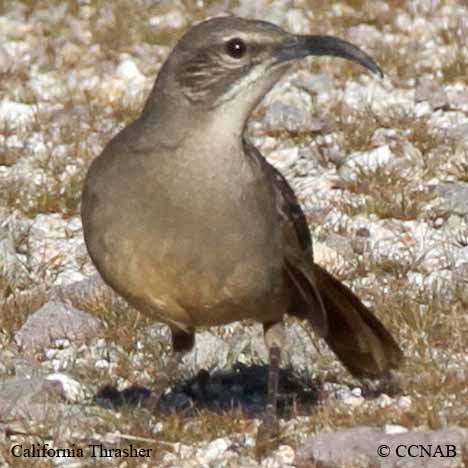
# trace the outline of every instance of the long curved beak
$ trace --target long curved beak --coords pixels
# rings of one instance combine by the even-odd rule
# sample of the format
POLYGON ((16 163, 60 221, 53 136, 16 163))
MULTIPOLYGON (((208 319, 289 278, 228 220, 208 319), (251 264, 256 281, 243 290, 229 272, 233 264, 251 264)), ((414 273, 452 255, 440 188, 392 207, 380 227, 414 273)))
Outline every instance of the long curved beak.
POLYGON ((342 39, 333 36, 315 35, 295 35, 292 40, 285 43, 279 51, 278 58, 281 62, 304 58, 307 56, 332 56, 344 58, 355 62, 363 66, 383 78, 383 73, 381 69, 371 57, 356 46, 342 39))

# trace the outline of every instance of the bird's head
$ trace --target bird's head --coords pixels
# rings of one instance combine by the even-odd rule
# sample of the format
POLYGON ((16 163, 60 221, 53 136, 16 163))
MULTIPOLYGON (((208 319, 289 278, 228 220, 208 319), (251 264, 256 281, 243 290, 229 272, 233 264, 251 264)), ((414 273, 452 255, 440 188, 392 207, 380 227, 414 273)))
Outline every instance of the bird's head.
POLYGON ((249 20, 236 17, 221 17, 205 21, 191 28, 179 41, 163 66, 158 79, 160 86, 156 82, 155 93, 158 88, 171 93, 172 100, 185 101, 189 107, 192 105, 205 111, 220 108, 225 112, 234 112, 238 118, 247 117, 257 104, 290 67, 292 63, 307 56, 322 55, 341 57, 358 63, 375 73, 381 74, 381 70, 371 57, 349 42, 330 36, 290 34, 279 27, 265 21, 249 20))

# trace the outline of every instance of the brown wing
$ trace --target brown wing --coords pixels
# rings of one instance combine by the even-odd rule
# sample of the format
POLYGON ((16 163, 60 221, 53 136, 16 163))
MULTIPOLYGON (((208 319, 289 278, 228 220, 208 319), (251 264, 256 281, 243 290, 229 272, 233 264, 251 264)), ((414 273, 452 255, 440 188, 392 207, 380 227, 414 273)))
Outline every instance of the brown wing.
POLYGON ((305 216, 293 190, 283 175, 266 160, 252 144, 244 140, 244 152, 254 159, 256 163, 262 168, 273 185, 277 209, 282 227, 284 251, 284 267, 289 286, 293 288, 291 297, 294 308, 299 307, 307 312, 307 317, 316 332, 323 336, 327 335, 327 315, 314 276, 313 267, 312 240, 305 216))
POLYGON ((245 143, 245 150, 263 169, 272 182, 275 194, 278 213, 282 224, 285 254, 284 263, 286 277, 291 295, 291 306, 287 313, 307 320, 323 336, 330 347, 353 375, 360 378, 365 377, 375 378, 385 376, 390 369, 398 367, 402 362, 403 354, 393 337, 370 309, 365 306, 351 290, 321 267, 313 262, 311 237, 306 220, 294 192, 282 174, 269 164, 251 144, 245 143))

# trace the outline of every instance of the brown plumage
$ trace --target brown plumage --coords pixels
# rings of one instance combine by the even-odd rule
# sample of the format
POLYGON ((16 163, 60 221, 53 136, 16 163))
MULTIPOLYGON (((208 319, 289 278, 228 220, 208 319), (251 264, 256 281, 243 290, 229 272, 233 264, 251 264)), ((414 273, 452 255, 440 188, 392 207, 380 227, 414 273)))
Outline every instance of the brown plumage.
POLYGON ((298 258, 285 261, 285 271, 291 293, 291 304, 288 310, 288 314, 308 321, 323 337, 329 346, 354 377, 376 378, 385 376, 390 370, 399 367, 403 358, 403 354, 395 340, 369 308, 365 306, 350 289, 320 266, 314 263, 311 237, 307 222, 293 190, 281 173, 265 160, 255 147, 244 141, 245 153, 255 158, 269 174, 269 178, 274 182, 277 210, 281 215, 289 245, 294 245, 298 258), (322 324, 317 324, 317 320, 323 313, 326 317, 326 332, 321 331, 322 324))
POLYGON ((247 120, 257 104, 290 67, 292 61, 311 55, 334 55, 354 61, 377 73, 381 71, 370 57, 353 45, 334 37, 293 35, 270 23, 228 17, 209 20, 194 27, 180 40, 162 67, 140 117, 114 137, 91 165, 85 181, 81 211, 86 244, 91 257, 106 282, 141 312, 171 327, 174 350, 185 351, 193 347, 195 328, 253 318, 263 324, 271 361, 266 422, 274 420, 280 351, 284 340, 283 317, 287 313, 307 320, 355 376, 380 377, 399 364, 401 352, 391 336, 377 319, 350 290, 313 262, 312 243, 305 217, 289 184, 243 136, 247 120))

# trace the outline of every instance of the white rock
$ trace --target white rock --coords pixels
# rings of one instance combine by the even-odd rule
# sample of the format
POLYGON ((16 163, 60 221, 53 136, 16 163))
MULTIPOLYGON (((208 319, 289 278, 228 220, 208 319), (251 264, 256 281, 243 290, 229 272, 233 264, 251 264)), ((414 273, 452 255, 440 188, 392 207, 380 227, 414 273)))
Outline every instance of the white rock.
POLYGON ((391 128, 377 128, 372 136, 371 144, 378 146, 382 146, 396 142, 401 139, 401 133, 395 129, 391 128))
POLYGON ((290 78, 291 82, 297 87, 300 88, 305 89, 311 93, 324 96, 329 98, 329 94, 332 90, 332 79, 328 74, 324 73, 311 73, 306 70, 300 70, 290 78))
POLYGON ((292 447, 285 445, 280 445, 276 451, 271 455, 262 461, 261 466, 263 468, 283 468, 287 467, 292 466, 295 456, 295 452, 292 447))
POLYGON ((17 253, 13 236, 9 230, 0 229, 0 276, 5 280, 16 287, 21 286, 25 287, 30 284, 31 279, 25 263, 17 253))
POLYGON ((232 13, 239 16, 260 19, 268 21, 278 25, 282 25, 287 11, 291 8, 291 2, 288 0, 258 0, 254 1, 250 0, 239 0, 235 3, 238 5, 232 9, 232 13))
POLYGON ((431 114, 430 124, 438 129, 445 130, 452 134, 456 131, 457 128, 465 128, 468 124, 468 116, 464 112, 456 111, 451 111, 447 112, 440 110, 436 111, 431 114))
POLYGON ((34 25, 32 22, 16 20, 9 17, 9 15, 3 14, 0 18, 0 29, 2 32, 2 37, 5 38, 23 40, 25 36, 32 32, 34 29, 34 25))
POLYGON ((411 30, 413 23, 410 15, 405 11, 401 9, 398 13, 396 13, 394 22, 395 26, 401 30, 406 32, 410 30, 411 30))
POLYGON ((204 460, 204 466, 222 457, 225 452, 226 452, 230 445, 229 439, 225 438, 219 438, 212 441, 206 446, 198 450, 200 459, 204 460))
POLYGON ((382 394, 376 399, 376 403, 379 407, 384 408, 392 404, 393 403, 393 399, 389 396, 386 394, 382 394))
POLYGON ((340 178, 347 182, 357 181, 363 172, 365 173, 375 171, 380 168, 389 167, 395 163, 396 157, 387 144, 369 151, 351 153, 346 159, 345 163, 340 167, 339 172, 340 178))
POLYGON ((156 423, 152 430, 152 432, 156 434, 161 432, 163 430, 164 426, 162 422, 157 422, 159 423, 156 423))
POLYGON ((291 85, 290 81, 280 81, 279 85, 275 86, 270 93, 268 93, 262 105, 267 106, 266 107, 271 105, 275 102, 280 102, 288 106, 299 109, 303 112, 310 114, 313 114, 315 110, 313 100, 310 94, 304 90, 291 85))
POLYGON ((397 221, 398 220, 384 220, 379 222, 374 223, 370 230, 371 236, 369 240, 369 249, 375 261, 390 260, 395 261, 405 265, 415 264, 414 263, 418 257, 418 245, 413 231, 414 227, 414 223, 397 221))
POLYGON ((148 23, 152 26, 160 28, 167 28, 180 29, 185 28, 188 24, 188 18, 184 13, 179 10, 174 10, 164 14, 158 15, 153 17, 148 20, 148 23))
POLYGON ((56 349, 50 348, 45 350, 45 356, 49 362, 52 369, 56 372, 67 369, 75 361, 76 355, 75 351, 72 349, 56 349))
POLYGON ((427 102, 421 102, 416 104, 414 110, 416 119, 417 118, 419 118, 429 116, 433 111, 430 104, 427 102))
POLYGON ((10 55, 6 49, 6 48, 0 45, 0 73, 5 73, 12 68, 14 62, 13 61, 10 55))
POLYGON ((384 432, 387 434, 399 434, 408 432, 408 430, 407 428, 400 425, 397 425, 388 424, 384 425, 384 432))
POLYGON ((142 74, 133 58, 127 54, 122 54, 120 57, 120 62, 116 69, 116 76, 133 84, 136 82, 137 85, 146 80, 145 76, 142 74))
POLYGON ((216 368, 221 369, 225 367, 230 349, 226 342, 209 331, 204 331, 196 334, 196 346, 188 353, 182 359, 183 364, 193 371, 198 370, 202 368, 207 369, 216 368))
POLYGON ((454 281, 454 276, 452 271, 448 270, 440 270, 438 271, 434 271, 428 274, 424 278, 424 286, 426 290, 434 294, 445 294, 453 289, 454 281))
POLYGON ((85 278, 88 276, 78 271, 74 268, 65 268, 60 270, 57 275, 54 282, 55 285, 67 285, 87 279, 85 278))
POLYGON ((35 106, 7 100, 0 101, 0 121, 9 128, 13 130, 26 130, 31 127, 35 120, 36 110, 35 106))
POLYGON ((343 402, 346 405, 354 408, 359 406, 363 404, 365 400, 363 397, 362 397, 351 396, 344 399, 343 402))
POLYGON ((63 57, 64 62, 68 65, 74 65, 79 62, 81 58, 84 51, 80 46, 72 42, 66 42, 62 48, 61 53, 63 57))
POLYGON ((65 84, 65 82, 56 71, 46 72, 39 73, 39 72, 32 75, 28 82, 28 86, 33 90, 40 101, 59 101, 68 98, 70 91, 65 84))
POLYGON ((386 34, 384 35, 382 31, 379 30, 374 26, 363 24, 359 24, 359 25, 349 28, 347 32, 347 39, 352 42, 360 45, 360 47, 365 46, 374 46, 378 43, 388 39, 386 34))
POLYGON ((412 111, 414 107, 414 93, 410 90, 403 90, 388 86, 385 80, 385 86, 379 81, 375 79, 367 79, 362 82, 350 81, 347 82, 343 96, 343 102, 352 109, 362 109, 367 106, 379 117, 385 120, 388 120, 390 109, 398 110, 405 114, 412 111))
POLYGON ((64 220, 60 214, 39 214, 33 220, 29 234, 29 247, 31 252, 30 265, 34 270, 41 271, 46 263, 48 266, 48 270, 51 274, 55 268, 57 274, 62 273, 59 275, 53 275, 55 284, 59 283, 64 284, 81 277, 77 260, 83 254, 83 242, 81 230, 81 223, 77 217, 64 220))
MULTIPOLYGON (((289 366, 297 372, 301 372, 305 370, 310 374, 314 372, 313 366, 315 365, 316 361, 315 357, 316 351, 312 344, 310 333, 310 329, 306 329, 302 323, 295 322, 286 328, 286 345, 282 356, 282 360, 286 366, 289 366)), ((266 355, 263 362, 268 362, 268 355, 266 355)), ((260 342, 261 337, 259 337, 260 342)))
POLYGON ((312 132, 319 131, 323 125, 319 119, 313 117, 310 111, 302 108, 286 104, 280 101, 276 101, 268 106, 266 114, 263 120, 264 127, 268 130, 287 130, 291 132, 312 132))
POLYGON ((71 402, 82 402, 85 398, 85 392, 83 386, 79 382, 72 378, 68 375, 63 373, 55 373, 49 374, 46 378, 47 380, 60 382, 63 388, 64 394, 67 400, 71 402))
POLYGON ((417 288, 423 289, 424 285, 424 276, 422 273, 418 272, 411 271, 407 273, 407 279, 409 283, 413 286, 417 288))
POLYGON ((445 87, 445 90, 450 107, 454 109, 463 111, 468 113, 468 90, 466 86, 459 83, 454 83, 456 84, 449 85, 445 87))
POLYGON ((98 359, 94 364, 95 367, 99 369, 104 369, 108 368, 110 364, 109 361, 108 361, 104 359, 98 359))
POLYGON ((270 163, 271 163, 283 173, 285 173, 292 168, 293 165, 298 161, 299 157, 299 150, 297 146, 293 146, 285 148, 276 150, 267 156, 270 163))
POLYGON ((397 402, 399 407, 406 409, 410 408, 412 404, 412 401, 410 397, 406 396, 399 397, 397 402))
MULTIPOLYGON (((352 232, 354 229, 353 225, 354 223, 352 218, 346 214, 340 212, 336 210, 331 210, 328 214, 323 221, 323 225, 327 230, 335 232, 352 232)), ((362 225, 368 227, 369 223, 369 219, 366 217, 362 225)), ((314 256, 315 254, 315 246, 321 244, 317 242, 314 242, 314 256)), ((320 196, 326 196, 326 187, 324 187, 324 193, 320 196)), ((318 255, 322 255, 319 252, 318 255)))
POLYGON ((56 348, 61 349, 69 348, 71 345, 71 341, 67 338, 59 338, 54 340, 54 344, 56 348))
POLYGON ((275 454, 277 458, 281 459, 281 462, 282 460, 284 464, 292 464, 294 460, 295 456, 295 452, 291 446, 285 445, 280 445, 275 454))
POLYGON ((321 242, 314 242, 313 249, 314 247, 314 261, 319 264, 323 266, 328 270, 337 273, 347 269, 347 265, 346 259, 341 255, 334 249, 321 242))
POLYGON ((335 391, 333 386, 333 384, 328 391, 333 391, 335 392, 335 396, 337 399, 342 401, 353 396, 349 388, 345 386, 340 386, 335 391))
POLYGON ((304 10, 300 9, 292 8, 287 10, 286 17, 285 26, 288 31, 294 34, 306 34, 310 33, 311 27, 311 22, 304 13, 304 10))

